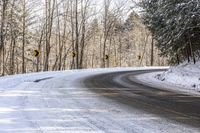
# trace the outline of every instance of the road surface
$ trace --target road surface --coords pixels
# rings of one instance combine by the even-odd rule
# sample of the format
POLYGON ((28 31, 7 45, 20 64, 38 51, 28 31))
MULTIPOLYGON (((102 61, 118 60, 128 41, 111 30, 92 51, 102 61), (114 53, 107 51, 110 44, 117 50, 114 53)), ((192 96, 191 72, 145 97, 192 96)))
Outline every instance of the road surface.
POLYGON ((160 117, 169 119, 175 121, 179 123, 190 125, 200 129, 200 96, 193 96, 178 92, 177 92, 155 88, 150 87, 143 84, 139 81, 137 79, 133 80, 134 75, 143 74, 149 72, 154 72, 152 71, 135 71, 133 72, 121 72, 98 75, 89 78, 84 81, 87 87, 91 88, 90 90, 96 93, 112 93, 116 95, 112 96, 108 95, 107 97, 118 102, 125 104, 133 108, 136 108, 147 112, 153 114, 160 116, 160 117))
MULTIPOLYGON (((5 89, 0 89, 0 133, 89 133, 93 132, 108 133, 158 133, 196 133, 200 132, 200 97, 149 87, 132 80, 135 75, 153 71, 154 70, 145 70, 141 71, 108 72, 103 74, 90 74, 93 76, 89 76, 87 71, 80 73, 78 72, 80 78, 73 78, 78 77, 77 74, 74 76, 67 73, 60 74, 60 76, 56 73, 53 75, 46 74, 46 77, 41 77, 35 80, 28 80, 13 88, 5 89), (74 86, 69 86, 70 82, 74 82, 74 86)), ((10 83, 14 80, 11 78, 10 80, 6 80, 6 83, 10 83)))

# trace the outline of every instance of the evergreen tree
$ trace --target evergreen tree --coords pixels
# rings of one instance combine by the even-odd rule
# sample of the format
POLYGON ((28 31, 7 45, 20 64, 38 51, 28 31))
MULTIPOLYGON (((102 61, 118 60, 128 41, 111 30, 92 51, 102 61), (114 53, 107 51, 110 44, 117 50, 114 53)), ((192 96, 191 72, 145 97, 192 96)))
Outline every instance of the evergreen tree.
POLYGON ((198 56, 199 58, 200 42, 200 33, 200 26, 199 28, 200 22, 199 14, 200 12, 200 6, 199 8, 200 1, 182 0, 144 0, 141 4, 144 10, 143 20, 146 25, 152 32, 158 44, 157 46, 161 51, 163 56, 170 56, 171 60, 176 62, 183 61, 187 58, 189 62, 191 57, 192 58, 195 64, 196 60, 195 58, 198 56))

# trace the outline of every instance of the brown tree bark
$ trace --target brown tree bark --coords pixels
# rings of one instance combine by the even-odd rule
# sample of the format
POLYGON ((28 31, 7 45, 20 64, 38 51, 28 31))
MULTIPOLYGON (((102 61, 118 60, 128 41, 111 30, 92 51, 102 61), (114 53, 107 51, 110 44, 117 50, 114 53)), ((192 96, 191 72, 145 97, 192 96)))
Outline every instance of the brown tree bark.
POLYGON ((151 49, 151 66, 155 65, 154 64, 154 39, 152 34, 152 38, 151 49))

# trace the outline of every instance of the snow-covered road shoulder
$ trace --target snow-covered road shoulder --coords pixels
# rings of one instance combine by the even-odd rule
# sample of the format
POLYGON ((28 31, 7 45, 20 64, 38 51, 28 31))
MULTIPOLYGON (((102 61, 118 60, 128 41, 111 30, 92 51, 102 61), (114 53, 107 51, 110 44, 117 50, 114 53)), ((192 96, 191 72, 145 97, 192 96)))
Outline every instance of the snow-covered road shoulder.
POLYGON ((179 91, 193 94, 198 95, 200 95, 200 62, 198 62, 194 65, 193 63, 183 63, 175 67, 171 67, 168 71, 163 71, 143 74, 132 78, 136 78, 138 81, 143 83, 144 84, 154 87, 158 87, 164 89, 166 89, 175 91, 179 91))

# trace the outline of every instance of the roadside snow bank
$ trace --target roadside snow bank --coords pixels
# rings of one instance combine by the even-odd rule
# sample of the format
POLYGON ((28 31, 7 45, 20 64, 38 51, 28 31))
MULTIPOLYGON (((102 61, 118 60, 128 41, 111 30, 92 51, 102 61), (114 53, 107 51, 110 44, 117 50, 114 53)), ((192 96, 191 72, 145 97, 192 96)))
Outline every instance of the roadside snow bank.
POLYGON ((189 63, 184 63, 180 65, 175 67, 171 67, 168 71, 163 73, 164 74, 159 74, 155 77, 158 79, 162 81, 168 82, 173 84, 180 85, 189 89, 194 89, 192 90, 200 91, 200 61, 195 64, 189 63))
POLYGON ((171 67, 168 71, 162 72, 157 72, 140 75, 136 78, 140 80, 140 81, 144 81, 152 84, 156 84, 162 86, 170 86, 170 88, 174 88, 180 90, 192 92, 200 92, 200 61, 195 64, 191 63, 183 63, 177 66, 173 67, 171 67))

